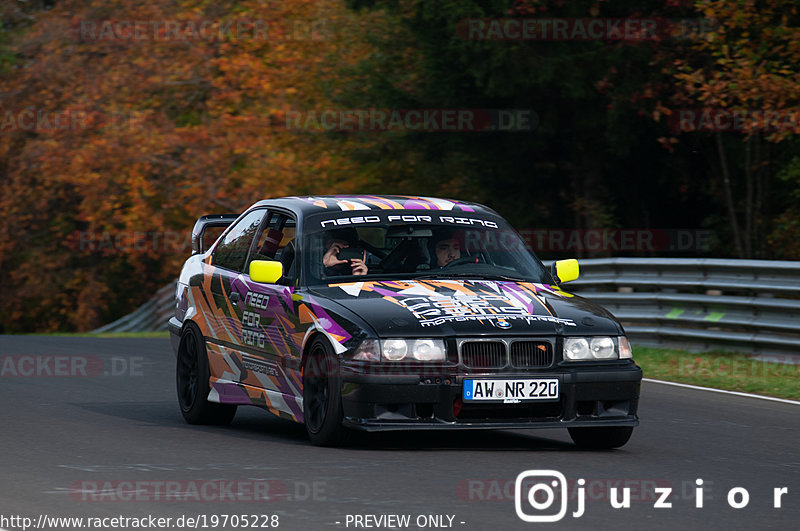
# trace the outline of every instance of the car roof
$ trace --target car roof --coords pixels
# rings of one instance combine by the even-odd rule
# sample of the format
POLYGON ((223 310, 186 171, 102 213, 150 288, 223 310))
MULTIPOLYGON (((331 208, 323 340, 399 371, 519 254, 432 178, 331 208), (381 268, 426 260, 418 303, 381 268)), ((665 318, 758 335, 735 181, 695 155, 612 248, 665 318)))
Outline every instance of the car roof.
POLYGON ((317 195, 313 196, 295 196, 261 200, 252 207, 263 206, 281 207, 307 215, 328 212, 393 210, 433 210, 498 215, 493 210, 483 205, 470 202, 423 196, 383 195, 317 195))

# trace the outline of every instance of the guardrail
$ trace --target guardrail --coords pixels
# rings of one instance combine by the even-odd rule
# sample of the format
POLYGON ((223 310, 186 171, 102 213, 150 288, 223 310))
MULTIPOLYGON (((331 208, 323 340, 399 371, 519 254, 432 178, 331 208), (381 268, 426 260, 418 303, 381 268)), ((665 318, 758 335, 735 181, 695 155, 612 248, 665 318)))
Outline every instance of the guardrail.
MULTIPOLYGON (((580 260, 581 275, 579 279, 564 286, 570 291, 603 305, 619 319, 635 345, 676 347, 691 350, 730 350, 754 353, 800 353, 800 262, 747 260, 628 258, 580 260)), ((174 309, 174 283, 170 283, 136 311, 94 332, 122 332, 163 330, 174 309)))
POLYGON ((154 296, 132 313, 128 314, 117 320, 92 331, 96 333, 107 332, 139 332, 167 330, 167 322, 174 313, 176 282, 171 283, 159 289, 154 296))
POLYGON ((567 289, 603 305, 621 321, 633 343, 638 345, 675 347, 690 350, 731 350, 755 353, 800 353, 800 262, 747 260, 625 258, 580 260, 581 277, 568 285, 567 289))

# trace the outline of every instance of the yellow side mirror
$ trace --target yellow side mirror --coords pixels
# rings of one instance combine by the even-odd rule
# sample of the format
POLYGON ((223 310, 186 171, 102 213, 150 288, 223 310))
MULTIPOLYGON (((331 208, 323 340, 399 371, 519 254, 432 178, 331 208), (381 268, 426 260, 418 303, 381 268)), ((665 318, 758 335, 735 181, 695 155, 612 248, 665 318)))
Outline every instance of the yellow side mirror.
POLYGON ((274 284, 282 277, 283 273, 282 263, 277 261, 254 260, 250 263, 249 272, 251 280, 261 283, 274 284))
POLYGON ((555 263, 557 280, 561 283, 569 282, 575 280, 579 277, 579 265, 577 259, 570 259, 566 260, 560 260, 555 263))

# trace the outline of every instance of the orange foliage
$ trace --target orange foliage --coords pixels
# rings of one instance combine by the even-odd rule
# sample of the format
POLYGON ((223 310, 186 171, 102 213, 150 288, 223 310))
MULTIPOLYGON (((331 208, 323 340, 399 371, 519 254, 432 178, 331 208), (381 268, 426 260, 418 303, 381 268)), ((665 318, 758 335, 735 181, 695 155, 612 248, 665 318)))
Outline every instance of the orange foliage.
MULTIPOLYGON (((671 102, 671 107, 700 106, 707 109, 727 109, 748 112, 758 111, 778 116, 800 112, 800 100, 797 88, 800 84, 800 29, 791 23, 789 19, 797 20, 799 6, 792 0, 771 0, 739 2, 724 0, 696 0, 693 5, 696 11, 713 23, 712 30, 698 35, 687 52, 680 55, 669 49, 663 59, 667 65, 664 71, 674 78, 676 91, 671 102)), ((747 136, 760 135, 772 142, 779 142, 799 132, 795 127, 764 127, 764 121, 747 120, 742 130, 747 136)), ((670 114, 668 107, 659 105, 653 114, 656 119, 663 113, 670 114)))
POLYGON ((352 162, 336 153, 336 143, 325 135, 285 131, 285 111, 293 109, 331 108, 333 95, 324 93, 321 82, 336 86, 337 67, 354 63, 370 49, 360 41, 365 17, 358 19, 337 2, 319 0, 281 2, 241 1, 232 8, 216 2, 150 2, 66 0, 51 10, 32 14, 33 24, 11 44, 16 64, 0 81, 0 154, 0 267, 4 272, 0 331, 89 330, 134 309, 159 287, 175 277, 190 250, 187 238, 196 216, 214 212, 237 212, 258 199, 286 194, 348 192, 370 185, 359 177, 352 162), (157 230, 133 245, 131 237, 157 230))

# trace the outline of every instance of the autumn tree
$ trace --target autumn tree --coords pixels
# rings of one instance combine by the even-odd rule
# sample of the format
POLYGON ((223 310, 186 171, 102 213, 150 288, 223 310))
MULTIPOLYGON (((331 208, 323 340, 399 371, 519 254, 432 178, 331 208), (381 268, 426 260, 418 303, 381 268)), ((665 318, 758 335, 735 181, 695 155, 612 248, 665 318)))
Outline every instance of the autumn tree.
MULTIPOLYGON (((776 174, 783 174, 787 183, 798 183, 796 172, 800 127, 800 20, 797 3, 790 0, 775 0, 735 2, 723 0, 699 0, 693 3, 695 11, 707 21, 685 46, 678 48, 663 47, 657 59, 671 83, 664 91, 665 98, 654 106, 653 115, 657 120, 668 116, 677 132, 704 136, 713 142, 722 195, 728 216, 734 249, 739 257, 769 256, 768 244, 784 240, 780 233, 792 226, 791 219, 797 219, 798 210, 792 206, 780 216, 784 228, 772 227, 770 201, 785 205, 786 194, 776 193, 775 187, 786 187, 775 180, 776 174), (771 229, 779 232, 767 239, 771 229), (683 114, 690 118, 682 121, 683 114)), ((678 141, 677 137, 661 139, 669 146, 678 141)), ((792 228, 789 233, 798 236, 797 228, 792 228)), ((786 256, 779 248, 774 254, 786 256)))
POLYGON ((7 276, 0 289, 4 303, 0 313, 3 331, 91 329, 130 311, 175 276, 190 251, 187 234, 198 215, 215 212, 238 212, 259 198, 296 193, 344 191, 360 186, 355 165, 335 150, 329 136, 287 130, 285 114, 290 109, 329 105, 321 80, 334 85, 338 66, 352 63, 368 49, 359 40, 359 21, 338 4, 319 0, 300 0, 289 3, 244 1, 231 8, 214 2, 90 2, 63 0, 47 10, 26 12, 19 16, 24 29, 9 40, 0 85, 0 180, 4 186, 0 204, 0 266, 7 276))
MULTIPOLYGON (((385 23, 371 40, 381 52, 365 59, 360 71, 369 79, 364 88, 371 99, 389 107, 486 108, 532 109, 538 117, 534 132, 425 135, 412 132, 387 139, 382 155, 399 158, 413 152, 416 173, 427 176, 428 182, 459 183, 457 188, 469 197, 490 203, 521 227, 613 228, 618 226, 665 227, 678 222, 659 202, 668 199, 688 212, 697 212, 695 202, 705 199, 700 185, 686 193, 675 175, 676 168, 683 175, 682 161, 669 162, 656 141, 660 129, 639 113, 643 86, 659 71, 651 65, 658 42, 650 38, 579 38, 516 38, 501 33, 469 32, 471 21, 503 22, 508 20, 547 24, 557 19, 566 23, 587 19, 610 20, 664 16, 663 2, 605 2, 580 3, 551 0, 437 2, 429 0, 394 2, 388 0, 349 0, 349 5, 356 11, 381 13, 385 23)), ((699 220, 683 219, 684 226, 697 226, 699 220)))

